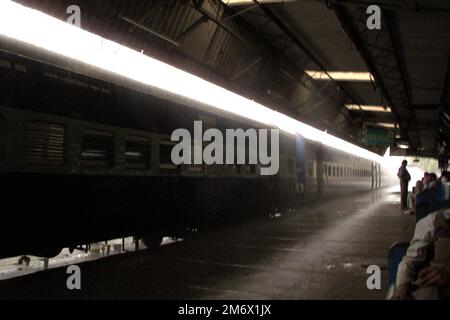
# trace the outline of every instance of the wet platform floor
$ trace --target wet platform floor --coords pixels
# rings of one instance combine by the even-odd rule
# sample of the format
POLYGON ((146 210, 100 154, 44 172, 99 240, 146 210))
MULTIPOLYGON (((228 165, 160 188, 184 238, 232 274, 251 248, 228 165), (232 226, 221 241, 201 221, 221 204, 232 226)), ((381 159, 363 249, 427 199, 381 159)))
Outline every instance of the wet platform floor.
POLYGON ((412 235, 415 221, 413 216, 405 215, 399 210, 399 194, 392 188, 350 195, 304 207, 276 219, 263 219, 242 225, 230 227, 208 234, 200 234, 190 239, 153 249, 113 256, 80 264, 81 272, 81 290, 68 290, 66 284, 68 276, 65 267, 53 269, 7 280, 0 281, 0 299, 206 299, 384 299, 387 289, 387 252, 392 243, 399 241, 409 241, 412 235), (366 283, 368 276, 366 270, 369 265, 378 265, 381 269, 381 290, 368 290, 366 283))

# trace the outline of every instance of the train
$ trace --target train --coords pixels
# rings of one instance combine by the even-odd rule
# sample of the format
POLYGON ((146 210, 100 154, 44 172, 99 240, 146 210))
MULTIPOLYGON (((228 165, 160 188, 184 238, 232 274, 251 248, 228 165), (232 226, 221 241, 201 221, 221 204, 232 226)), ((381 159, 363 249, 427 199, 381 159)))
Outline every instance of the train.
POLYGON ((279 131, 279 169, 276 175, 260 175, 261 164, 188 164, 175 165, 171 160, 171 151, 175 144, 171 139, 171 133, 178 128, 192 129, 194 121, 202 121, 204 128, 216 128, 222 131, 228 128, 269 128, 258 122, 168 94, 159 94, 156 89, 150 92, 140 84, 111 75, 105 75, 92 67, 84 66, 50 55, 17 54, 17 50, 5 50, 3 45, 0 49, 0 190, 2 202, 0 233, 0 258, 27 255, 53 257, 66 247, 73 249, 85 244, 130 236, 144 240, 148 246, 158 245, 164 235, 183 237, 193 230, 211 230, 225 225, 289 210, 320 199, 379 188, 385 185, 386 174, 380 162, 370 160, 306 138, 301 135, 279 131))

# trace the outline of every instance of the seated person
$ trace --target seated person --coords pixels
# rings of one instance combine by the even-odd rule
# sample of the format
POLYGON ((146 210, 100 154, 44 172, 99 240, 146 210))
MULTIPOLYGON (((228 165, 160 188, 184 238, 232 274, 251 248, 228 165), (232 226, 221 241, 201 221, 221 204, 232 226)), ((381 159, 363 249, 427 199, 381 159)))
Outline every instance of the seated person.
POLYGON ((443 172, 442 173, 440 179, 439 179, 442 184, 448 182, 450 182, 450 172, 446 171, 445 171, 443 172))
POLYGON ((429 176, 430 176, 430 180, 428 184, 427 185, 427 189, 433 187, 438 181, 437 182, 437 177, 435 173, 430 173, 429 176))
POLYGON ((415 213, 415 208, 416 196, 423 191, 423 184, 421 180, 418 180, 416 183, 415 187, 413 188, 413 192, 408 194, 408 209, 406 212, 406 213, 413 214, 415 213))
POLYGON ((423 178, 422 177, 423 190, 427 189, 428 185, 430 181, 430 174, 427 172, 425 172, 423 178))
POLYGON ((450 299, 450 209, 448 207, 429 214, 418 222, 416 226, 414 235, 406 254, 402 260, 398 267, 396 282, 396 287, 392 299, 406 300, 407 299, 450 299))

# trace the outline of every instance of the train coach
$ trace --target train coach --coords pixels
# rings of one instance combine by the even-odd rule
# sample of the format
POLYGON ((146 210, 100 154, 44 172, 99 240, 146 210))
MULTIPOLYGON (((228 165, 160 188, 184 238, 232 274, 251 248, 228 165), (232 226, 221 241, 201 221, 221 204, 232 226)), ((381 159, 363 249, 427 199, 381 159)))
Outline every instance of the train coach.
POLYGON ((160 97, 77 73, 57 66, 1 51, 0 59, 0 168, 2 204, 2 222, 0 226, 0 257, 29 254, 52 257, 64 247, 74 248, 81 244, 128 236, 142 238, 150 245, 158 243, 163 235, 181 235, 188 229, 208 229, 244 219, 290 210, 306 202, 347 193, 377 188, 382 185, 381 167, 379 163, 289 133, 281 132, 279 139, 279 169, 277 175, 260 175, 261 165, 256 164, 208 165, 203 164, 175 165, 171 160, 171 151, 175 143, 171 138, 171 133, 178 128, 192 129, 193 122, 200 120, 205 128, 216 128, 223 131, 227 128, 264 128, 261 125, 238 116, 212 110, 191 102, 183 103, 160 97))
MULTIPOLYGON (((124 47, 44 16, 39 16, 41 23, 49 24, 49 29, 66 30, 47 37, 35 37, 31 34, 16 34, 13 28, 5 28, 0 40, 0 164, 2 207, 2 222, 0 226, 0 257, 24 254, 54 256, 64 247, 74 248, 81 244, 128 236, 142 238, 150 245, 158 243, 163 235, 178 235, 193 229, 207 229, 252 217, 287 211, 309 201, 381 187, 384 173, 379 156, 300 123, 293 119, 232 93, 124 47), (280 129, 278 167, 275 175, 263 175, 261 164, 175 164, 171 157, 175 142, 170 138, 174 130, 181 128, 192 130, 195 121, 201 121, 204 129, 215 128, 223 132, 229 129, 280 129), (185 78, 187 85, 176 83, 185 78)), ((21 7, 22 14, 39 15, 21 7)))

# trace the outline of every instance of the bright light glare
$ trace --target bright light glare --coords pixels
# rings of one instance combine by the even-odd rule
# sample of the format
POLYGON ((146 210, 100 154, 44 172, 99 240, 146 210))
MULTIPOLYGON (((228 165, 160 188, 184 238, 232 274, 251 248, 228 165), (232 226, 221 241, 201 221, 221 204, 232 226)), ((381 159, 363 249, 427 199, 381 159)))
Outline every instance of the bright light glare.
POLYGON ((379 106, 375 105, 362 105, 360 106, 356 104, 346 104, 345 107, 349 110, 358 110, 374 112, 387 112, 387 113, 391 112, 391 109, 388 107, 379 106))
POLYGON ((342 81, 370 81, 373 79, 372 75, 368 72, 351 72, 329 71, 328 73, 332 79, 324 72, 320 71, 306 70, 305 71, 308 75, 315 80, 322 80, 327 81, 331 80, 342 81))
POLYGON ((382 159, 379 155, 328 134, 287 116, 188 73, 140 53, 37 11, 23 6, 11 1, 0 0, 0 35, 15 39, 85 63, 159 89, 206 104, 212 107, 238 115, 267 125, 276 127, 293 134, 298 133, 309 140, 318 141, 333 148, 381 163, 382 159))
POLYGON ((388 128, 395 128, 395 123, 389 123, 381 122, 377 122, 376 125, 388 128))
POLYGON ((398 148, 403 149, 408 149, 409 147, 410 146, 406 143, 399 143, 397 144, 398 148))

